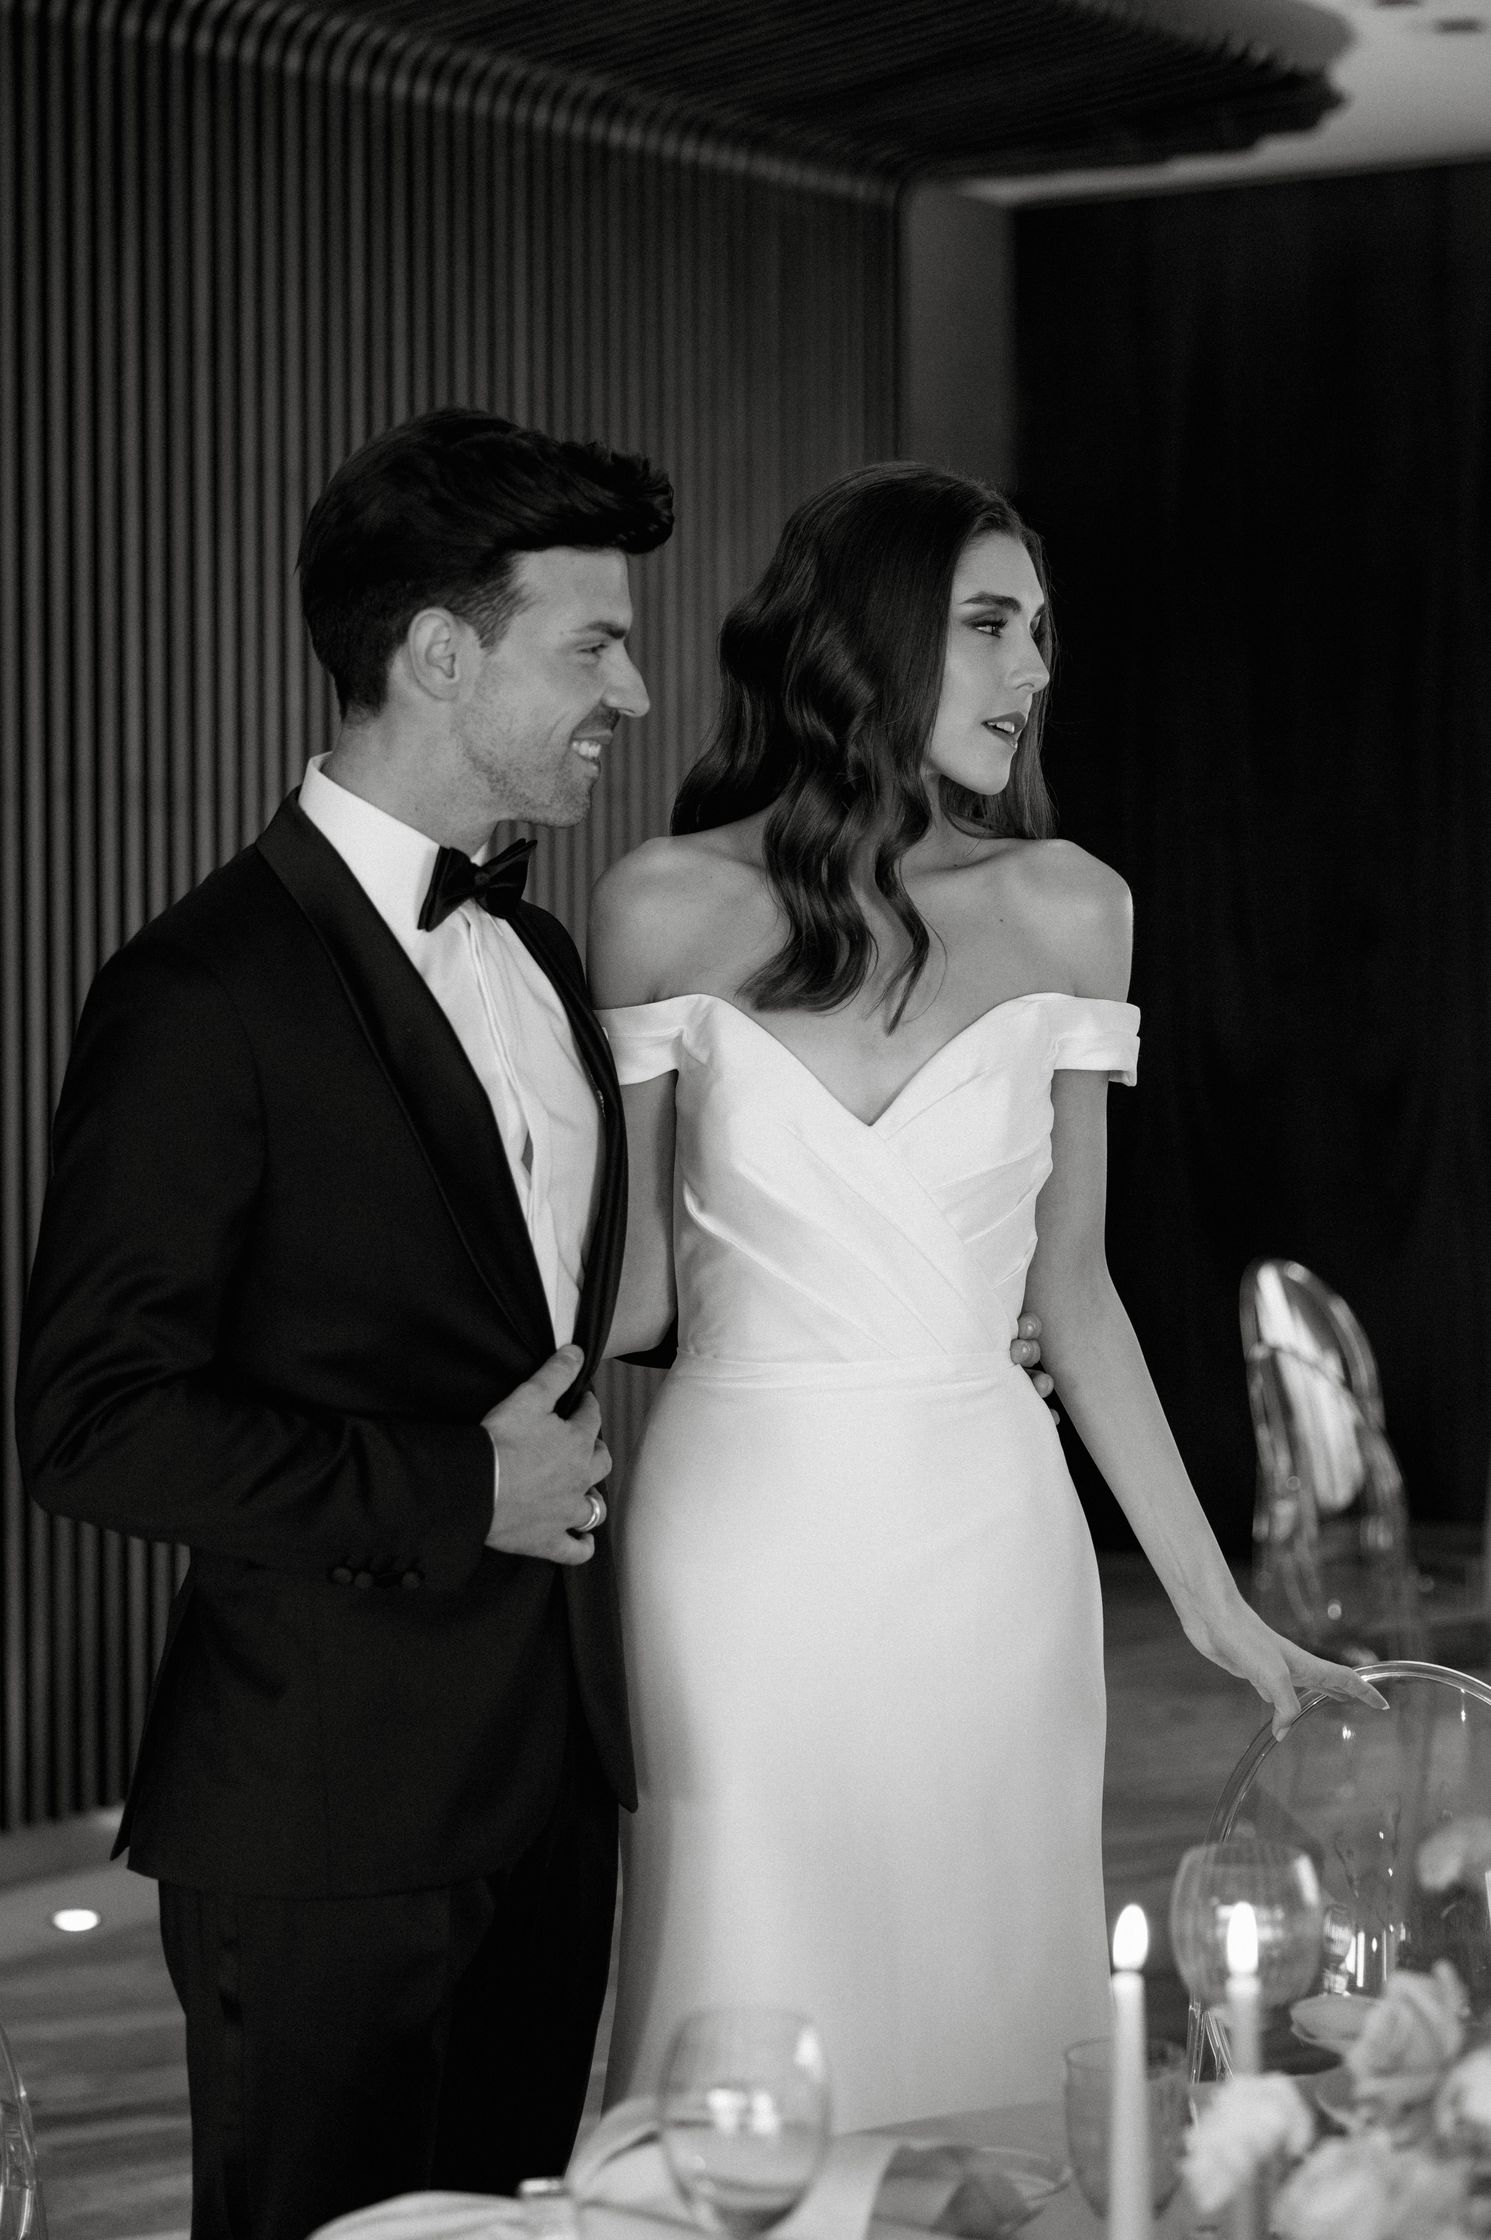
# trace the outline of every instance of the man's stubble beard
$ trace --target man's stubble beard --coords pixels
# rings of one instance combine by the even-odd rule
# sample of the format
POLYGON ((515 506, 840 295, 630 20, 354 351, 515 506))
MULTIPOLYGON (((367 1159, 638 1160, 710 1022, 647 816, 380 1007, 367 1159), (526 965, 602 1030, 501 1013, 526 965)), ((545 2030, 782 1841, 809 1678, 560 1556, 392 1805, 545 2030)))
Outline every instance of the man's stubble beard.
POLYGON ((592 777, 566 741, 556 758, 546 740, 538 752, 524 751, 524 742, 512 738, 498 721, 462 723, 458 736, 463 758, 474 777, 479 779, 493 809, 493 822, 526 822, 563 830, 585 821, 598 777, 592 777))

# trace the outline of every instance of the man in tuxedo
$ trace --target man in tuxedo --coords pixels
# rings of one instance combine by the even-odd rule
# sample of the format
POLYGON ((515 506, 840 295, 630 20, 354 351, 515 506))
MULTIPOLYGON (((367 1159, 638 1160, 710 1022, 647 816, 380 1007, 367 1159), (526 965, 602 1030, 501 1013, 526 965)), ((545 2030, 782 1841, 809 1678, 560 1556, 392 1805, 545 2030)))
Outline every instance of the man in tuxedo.
POLYGON ((187 2019, 196 2240, 299 2240, 324 2220, 381 2197, 429 2186, 500 2192, 564 2166, 581 2112, 604 1989, 615 1891, 616 1805, 635 1801, 593 1375, 614 1304, 625 1219, 625 1145, 615 1076, 572 943, 555 919, 521 899, 527 844, 473 864, 501 819, 565 826, 581 819, 618 722, 649 704, 628 653, 628 560, 669 536, 672 492, 646 461, 447 408, 379 437, 342 466, 311 513, 300 557, 305 618, 343 712, 338 738, 254 844, 142 931, 102 968, 85 1005, 57 1116, 53 1165, 23 1332, 18 1431, 29 1491, 49 1510, 189 1549, 119 1835, 133 1869, 159 1879, 163 1947, 187 2019))

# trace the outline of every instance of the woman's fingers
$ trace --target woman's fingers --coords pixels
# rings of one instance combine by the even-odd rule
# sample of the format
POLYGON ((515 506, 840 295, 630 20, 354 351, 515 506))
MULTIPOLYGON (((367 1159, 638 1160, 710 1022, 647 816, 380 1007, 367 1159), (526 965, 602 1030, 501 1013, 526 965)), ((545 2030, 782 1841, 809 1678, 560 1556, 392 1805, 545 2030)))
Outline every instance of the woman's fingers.
POLYGON ((1352 1668, 1297 1651, 1299 1663, 1297 1674, 1299 1684, 1308 1689, 1323 1692, 1335 1698, 1356 1701, 1378 1710, 1388 1710, 1387 1700, 1375 1687, 1352 1668))
POLYGON ((1390 1708, 1382 1694, 1353 1668, 1318 1657, 1274 1631, 1238 1597, 1223 1613, 1220 1622, 1186 1630, 1196 1647, 1225 1669, 1246 1680, 1271 1708, 1274 1737, 1281 1737, 1300 1715, 1300 1693, 1315 1692, 1382 1711, 1390 1708))
POLYGON ((1271 1700, 1273 1707, 1272 1730, 1276 1738, 1282 1737, 1301 1714, 1298 1695, 1286 1665, 1283 1669, 1271 1677, 1259 1690, 1271 1700))

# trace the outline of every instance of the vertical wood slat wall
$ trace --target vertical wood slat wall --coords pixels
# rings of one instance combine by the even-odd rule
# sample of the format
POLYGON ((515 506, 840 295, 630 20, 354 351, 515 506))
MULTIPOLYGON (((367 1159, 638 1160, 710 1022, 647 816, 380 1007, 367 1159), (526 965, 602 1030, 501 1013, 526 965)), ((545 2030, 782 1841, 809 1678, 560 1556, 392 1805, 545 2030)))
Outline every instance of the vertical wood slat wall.
MULTIPOLYGON (((48 1127, 79 1005, 98 964, 130 933, 253 836, 329 734, 331 705, 298 623, 292 567, 305 510, 337 461, 368 435, 438 401, 460 401, 649 453, 674 472, 681 508, 674 543, 637 567, 639 657, 655 706, 611 757, 587 825, 542 841, 533 891, 580 932, 589 885, 614 856, 657 830, 709 717, 717 616, 763 561, 785 512, 807 489, 894 446, 896 206, 890 182, 830 174, 715 137, 682 117, 520 65, 274 0, 0 0, 0 1364, 5 1390, 0 1482, 0 1828, 113 1802, 121 1794, 179 1558, 37 1512, 19 1488, 10 1411, 19 1307, 46 1174, 48 1127)), ((641 1402, 642 1372, 620 1371, 605 1394, 613 1447, 627 1449, 641 1402)))

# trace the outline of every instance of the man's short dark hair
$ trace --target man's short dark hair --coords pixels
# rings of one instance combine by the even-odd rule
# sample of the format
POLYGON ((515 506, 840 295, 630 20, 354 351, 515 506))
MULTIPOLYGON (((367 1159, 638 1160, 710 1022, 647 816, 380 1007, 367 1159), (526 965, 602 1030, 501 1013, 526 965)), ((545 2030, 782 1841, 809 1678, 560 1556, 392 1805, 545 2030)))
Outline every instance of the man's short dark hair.
POLYGON ((470 407, 441 407, 370 440, 338 469, 309 514, 299 555, 302 609, 316 655, 332 678, 342 713, 375 714, 385 701, 389 664, 413 617, 425 607, 442 606, 472 625, 484 645, 492 645, 520 602, 512 579, 518 554, 560 546, 643 554, 667 541, 674 521, 671 485, 647 459, 590 442, 563 441, 470 407))

